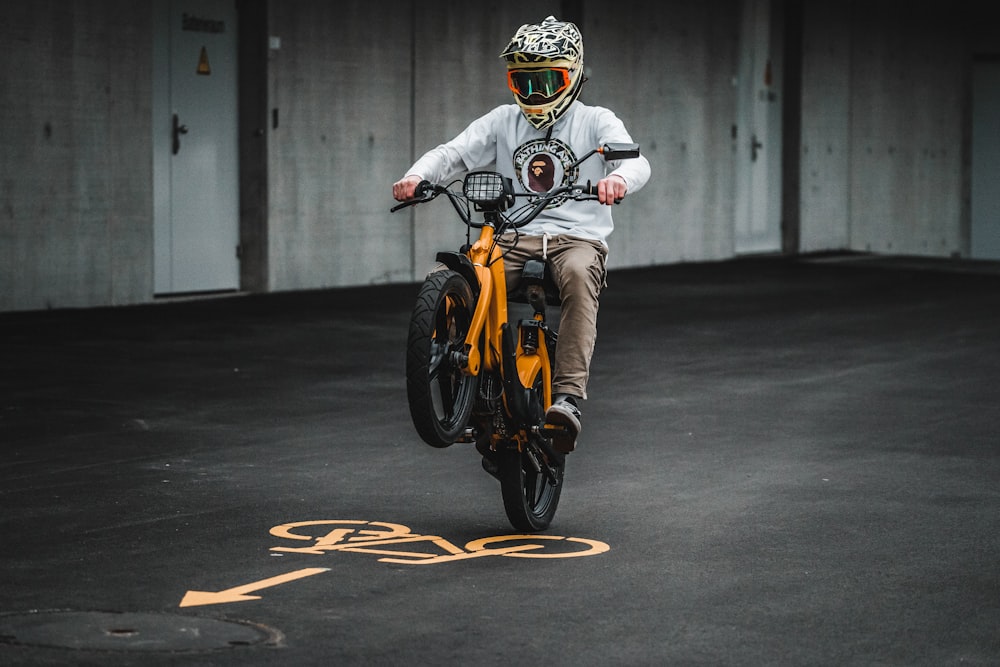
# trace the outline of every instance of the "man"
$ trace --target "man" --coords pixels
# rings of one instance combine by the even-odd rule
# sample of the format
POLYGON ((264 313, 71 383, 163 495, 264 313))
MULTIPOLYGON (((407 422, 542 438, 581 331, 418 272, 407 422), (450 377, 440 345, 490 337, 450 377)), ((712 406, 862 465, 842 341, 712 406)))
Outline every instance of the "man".
POLYGON ((508 83, 516 103, 498 107, 473 122, 456 138, 425 153, 393 187, 393 197, 401 202, 412 198, 419 181, 448 182, 460 173, 494 164, 497 171, 510 178, 521 192, 542 192, 569 180, 596 182, 599 202, 567 200, 550 207, 522 229, 516 241, 513 233, 499 238, 509 249, 504 259, 509 290, 517 284, 524 261, 547 252, 549 264, 563 304, 553 378, 553 402, 546 414, 546 423, 564 427, 569 436, 553 445, 564 452, 572 451, 581 428, 580 402, 586 399, 590 365, 596 339, 599 296, 605 284, 607 237, 614 227, 609 206, 643 187, 650 175, 650 165, 644 157, 608 163, 594 157, 573 168, 575 160, 605 143, 633 143, 623 123, 608 109, 584 104, 578 100, 585 78, 583 66, 583 40, 576 25, 549 17, 539 24, 523 24, 500 55, 507 63, 508 83))

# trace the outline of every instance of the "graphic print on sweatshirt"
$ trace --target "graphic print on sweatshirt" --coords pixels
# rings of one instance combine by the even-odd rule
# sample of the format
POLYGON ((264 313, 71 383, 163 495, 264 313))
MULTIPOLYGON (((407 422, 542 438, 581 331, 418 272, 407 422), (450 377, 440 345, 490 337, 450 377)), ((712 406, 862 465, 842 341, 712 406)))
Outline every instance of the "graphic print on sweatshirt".
MULTIPOLYGON (((528 192, 544 193, 556 187, 575 181, 578 176, 578 167, 568 169, 577 158, 568 144, 556 139, 535 139, 521 145, 514 153, 513 158, 514 168, 520 185, 528 192)), ((560 205, 566 200, 560 197, 550 204, 549 209, 560 205)))

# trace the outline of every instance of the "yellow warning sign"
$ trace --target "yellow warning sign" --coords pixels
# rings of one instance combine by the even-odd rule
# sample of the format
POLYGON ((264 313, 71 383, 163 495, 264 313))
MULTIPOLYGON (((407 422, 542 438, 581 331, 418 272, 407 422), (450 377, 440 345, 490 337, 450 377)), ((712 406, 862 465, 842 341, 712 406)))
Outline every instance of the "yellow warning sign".
POLYGON ((199 75, 211 75, 211 69, 206 48, 203 46, 200 53, 199 61, 196 72, 199 75))

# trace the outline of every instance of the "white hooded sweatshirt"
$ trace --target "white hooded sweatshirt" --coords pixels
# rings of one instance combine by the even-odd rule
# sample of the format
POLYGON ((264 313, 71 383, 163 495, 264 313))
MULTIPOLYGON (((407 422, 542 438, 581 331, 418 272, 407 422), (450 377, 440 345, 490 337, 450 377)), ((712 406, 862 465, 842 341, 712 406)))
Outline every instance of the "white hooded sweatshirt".
MULTIPOLYGON (((610 110, 576 101, 552 127, 549 136, 529 124, 516 104, 499 106, 473 122, 455 138, 427 152, 406 173, 436 183, 447 183, 466 171, 491 168, 513 180, 515 192, 543 192, 565 183, 566 167, 592 150, 609 143, 634 143, 621 120, 610 110)), ((526 235, 561 234, 599 241, 604 244, 613 227, 611 207, 591 201, 566 200, 545 210, 533 221, 519 231, 526 235)), ((646 157, 607 162, 598 154, 578 165, 577 184, 594 183, 611 174, 624 178, 630 195, 642 188, 650 177, 650 166, 646 157)))

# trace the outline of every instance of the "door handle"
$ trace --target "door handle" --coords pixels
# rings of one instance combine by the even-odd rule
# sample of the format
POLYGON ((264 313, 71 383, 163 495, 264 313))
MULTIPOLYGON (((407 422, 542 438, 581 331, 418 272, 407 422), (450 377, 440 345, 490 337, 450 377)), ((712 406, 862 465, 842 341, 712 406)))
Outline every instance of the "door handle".
POLYGON ((759 149, 763 148, 763 144, 757 138, 756 134, 753 134, 751 142, 751 159, 753 163, 757 160, 758 154, 759 149))
POLYGON ((177 155, 180 149, 180 135, 188 134, 188 129, 186 125, 181 125, 179 122, 179 116, 173 113, 172 149, 174 155, 177 155))

